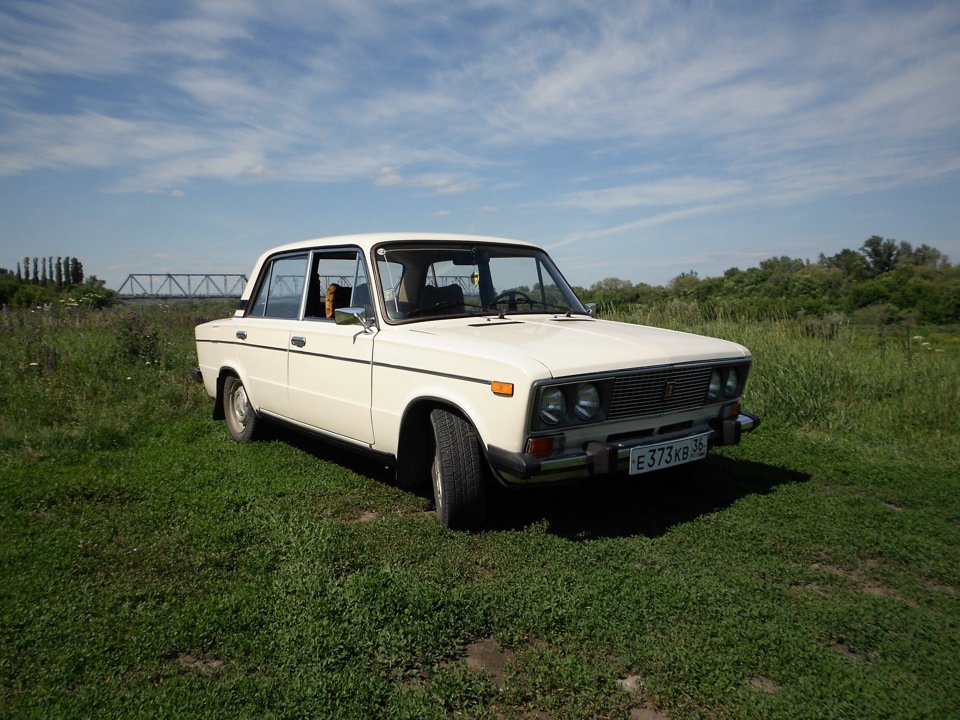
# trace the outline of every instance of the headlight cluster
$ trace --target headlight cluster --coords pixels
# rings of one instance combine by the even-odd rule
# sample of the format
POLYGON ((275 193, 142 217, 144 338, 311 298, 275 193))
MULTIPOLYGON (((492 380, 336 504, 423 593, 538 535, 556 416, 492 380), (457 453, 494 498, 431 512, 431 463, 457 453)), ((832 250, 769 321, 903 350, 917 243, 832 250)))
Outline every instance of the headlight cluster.
POLYGON ((602 403, 600 389, 593 383, 588 382, 583 384, 559 387, 557 386, 545 388, 540 397, 539 417, 542 422, 548 425, 556 425, 565 419, 569 407, 576 420, 583 421, 594 420, 600 412, 602 403))
POLYGON ((725 362, 694 363, 638 369, 604 375, 581 376, 576 380, 546 382, 538 387, 532 410, 531 430, 538 433, 551 432, 592 423, 629 421, 638 418, 693 412, 704 406, 737 401, 743 392, 750 366, 749 361, 738 359, 725 362))
POLYGON ((716 400, 720 398, 733 398, 739 393, 741 386, 741 375, 737 367, 730 367, 728 368, 717 368, 712 371, 710 382, 707 395, 708 400, 716 400))

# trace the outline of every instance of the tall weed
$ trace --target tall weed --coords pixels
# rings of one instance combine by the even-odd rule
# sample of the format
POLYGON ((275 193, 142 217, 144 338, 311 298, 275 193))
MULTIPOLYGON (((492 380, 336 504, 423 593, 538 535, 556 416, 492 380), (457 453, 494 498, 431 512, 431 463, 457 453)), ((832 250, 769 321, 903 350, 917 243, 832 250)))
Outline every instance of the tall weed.
MULTIPOLYGON (((823 319, 786 317, 746 318, 724 306, 676 300, 606 315, 610 319, 669 328, 733 340, 751 349, 754 361, 743 405, 769 421, 810 431, 857 436, 860 442, 910 445, 945 442, 955 444, 960 432, 960 345, 953 334, 938 333, 930 341, 915 328, 854 327, 842 315, 823 319)), ((0 311, 0 401, 7 410, 0 415, 0 449, 59 446, 106 447, 121 445, 148 424, 208 407, 206 399, 189 378, 188 370, 195 362, 193 327, 208 318, 231 314, 227 305, 207 303, 199 305, 115 307, 100 310, 62 305, 0 311)))
POLYGON ((912 326, 888 328, 854 327, 841 314, 822 319, 798 317, 743 318, 721 307, 676 300, 652 307, 637 307, 630 312, 608 315, 609 319, 652 325, 728 339, 750 348, 754 361, 744 401, 745 408, 758 412, 764 419, 811 431, 857 435, 866 442, 912 444, 955 440, 960 434, 960 354, 955 342, 929 342, 912 326))
POLYGON ((27 449, 38 451, 60 447, 102 448, 122 445, 146 425, 196 409, 198 398, 187 371, 194 362, 193 327, 197 318, 195 309, 156 305, 133 310, 120 306, 102 309, 68 305, 52 305, 25 309, 5 309, 0 314, 4 340, 0 348, 0 401, 7 410, 0 415, 0 450, 27 449))

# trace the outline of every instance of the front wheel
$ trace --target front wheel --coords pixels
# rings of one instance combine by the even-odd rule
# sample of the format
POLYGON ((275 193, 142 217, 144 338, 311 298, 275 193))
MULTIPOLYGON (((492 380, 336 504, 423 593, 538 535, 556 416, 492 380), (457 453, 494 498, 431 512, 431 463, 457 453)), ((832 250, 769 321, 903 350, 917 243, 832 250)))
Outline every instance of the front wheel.
POLYGON ((237 377, 229 376, 224 379, 222 395, 223 409, 228 430, 232 438, 237 442, 241 442, 255 439, 260 433, 261 421, 256 414, 249 400, 242 382, 237 377))
POLYGON ((484 461, 477 436, 472 427, 464 418, 444 409, 434 409, 430 416, 435 438, 435 453, 431 470, 436 512, 439 522, 450 529, 472 529, 481 525, 485 512, 484 461))

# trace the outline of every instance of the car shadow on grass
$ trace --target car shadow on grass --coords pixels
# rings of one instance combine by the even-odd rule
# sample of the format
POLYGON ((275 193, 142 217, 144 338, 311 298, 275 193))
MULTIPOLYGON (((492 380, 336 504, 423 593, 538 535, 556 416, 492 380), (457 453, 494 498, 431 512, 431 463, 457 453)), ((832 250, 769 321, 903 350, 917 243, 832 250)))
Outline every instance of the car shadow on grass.
POLYGON ((487 530, 518 530, 536 522, 547 521, 550 533, 570 539, 586 539, 635 536, 658 537, 673 527, 727 508, 748 495, 769 493, 780 485, 807 481, 809 476, 797 472, 750 461, 730 459, 711 455, 705 461, 669 470, 638 476, 624 474, 587 480, 564 487, 515 490, 498 489, 493 492, 487 518, 487 530))
MULTIPOLYGON (((488 488, 487 518, 479 531, 519 531, 535 523, 546 521, 549 532, 563 538, 583 540, 596 538, 637 536, 658 537, 673 527, 722 510, 748 495, 769 493, 781 485, 808 481, 809 476, 790 470, 745 460, 727 458, 711 454, 703 461, 668 470, 636 476, 624 473, 584 480, 570 485, 521 489, 505 489, 492 482, 488 488)), ((319 460, 329 462, 387 485, 396 486, 394 470, 372 457, 354 452, 286 428, 272 427, 271 437, 304 451, 319 460)), ((432 488, 428 481, 404 490, 432 502, 432 488)))
POLYGON ((317 460, 334 464, 356 474, 361 475, 386 484, 394 484, 395 470, 373 455, 349 449, 333 442, 282 425, 272 425, 269 429, 268 439, 282 442, 310 455, 317 460))

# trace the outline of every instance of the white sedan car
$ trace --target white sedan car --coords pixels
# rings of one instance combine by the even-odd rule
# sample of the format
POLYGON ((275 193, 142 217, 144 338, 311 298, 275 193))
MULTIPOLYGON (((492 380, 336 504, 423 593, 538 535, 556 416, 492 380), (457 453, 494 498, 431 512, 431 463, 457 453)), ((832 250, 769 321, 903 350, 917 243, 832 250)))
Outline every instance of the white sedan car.
POLYGON ((392 233, 333 237, 288 244, 268 251, 258 258, 234 316, 196 327, 198 362, 193 374, 215 401, 214 412, 238 442, 255 438, 264 421, 279 423, 384 459, 405 486, 432 479, 437 517, 448 528, 473 528, 483 523, 487 482, 512 486, 553 483, 618 472, 639 474, 701 460, 711 446, 736 444, 760 419, 741 410, 740 401, 752 359, 746 347, 719 339, 598 319, 580 302, 548 255, 536 246, 515 240, 463 235, 392 233))

